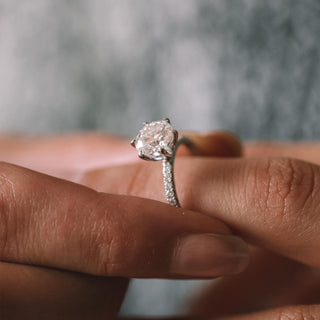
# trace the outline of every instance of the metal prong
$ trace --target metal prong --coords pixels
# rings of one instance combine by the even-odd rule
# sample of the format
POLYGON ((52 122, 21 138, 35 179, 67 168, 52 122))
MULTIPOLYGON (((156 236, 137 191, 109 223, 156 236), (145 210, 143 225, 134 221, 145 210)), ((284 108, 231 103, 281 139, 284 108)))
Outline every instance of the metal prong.
POLYGON ((146 160, 149 161, 153 161, 155 160, 143 154, 142 151, 139 151, 138 155, 140 159, 146 160))
POLYGON ((174 139, 173 143, 175 146, 178 140, 178 135, 179 137, 178 132, 177 130, 174 130, 174 139))
POLYGON ((145 156, 140 150, 138 154, 139 158, 140 158, 144 160, 145 158, 145 156))
POLYGON ((161 154, 165 155, 166 157, 170 157, 171 159, 172 155, 173 154, 171 154, 166 150, 163 148, 161 150, 161 154))
POLYGON ((168 122, 170 124, 171 123, 169 118, 164 118, 161 120, 168 122))
POLYGON ((132 139, 130 143, 131 145, 131 146, 135 147, 136 140, 134 139, 132 139))
POLYGON ((150 161, 154 160, 150 158, 143 154, 142 151, 139 151, 138 155, 139 157, 140 158, 144 160, 150 161))

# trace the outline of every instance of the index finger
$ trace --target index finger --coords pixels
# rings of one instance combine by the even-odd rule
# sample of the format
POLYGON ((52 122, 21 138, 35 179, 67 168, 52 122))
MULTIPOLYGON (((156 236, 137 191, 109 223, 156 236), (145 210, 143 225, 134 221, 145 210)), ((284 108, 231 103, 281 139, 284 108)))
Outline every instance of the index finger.
POLYGON ((247 247, 242 240, 231 235, 227 226, 215 219, 192 211, 176 208, 159 202, 141 198, 99 193, 86 187, 0 162, 0 260, 3 261, 46 266, 106 276, 175 278, 188 277, 195 278, 210 277, 242 271, 248 262, 247 247))

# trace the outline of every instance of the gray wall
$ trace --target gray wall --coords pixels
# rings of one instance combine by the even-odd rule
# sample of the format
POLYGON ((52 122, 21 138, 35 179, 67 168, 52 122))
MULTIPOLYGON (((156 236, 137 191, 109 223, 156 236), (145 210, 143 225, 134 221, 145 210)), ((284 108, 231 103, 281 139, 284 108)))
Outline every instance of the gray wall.
POLYGON ((34 0, 30 1, 10 0, 0 0, 0 129, 39 132, 87 129, 102 129, 129 135, 134 134, 142 121, 169 116, 177 128, 203 129, 216 128, 226 128, 236 132, 246 139, 267 138, 297 139, 302 138, 318 138, 320 129, 318 123, 320 82, 319 65, 320 3, 316 0, 294 1, 215 0, 162 0, 115 1, 97 0, 34 0))

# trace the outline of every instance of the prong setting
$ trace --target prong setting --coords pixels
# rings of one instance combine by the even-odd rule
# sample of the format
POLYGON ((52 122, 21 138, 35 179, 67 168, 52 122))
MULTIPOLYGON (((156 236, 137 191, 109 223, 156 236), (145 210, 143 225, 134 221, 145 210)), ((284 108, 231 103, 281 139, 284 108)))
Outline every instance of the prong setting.
POLYGON ((138 155, 142 160, 153 161, 153 159, 149 157, 142 153, 142 151, 139 151, 138 155))
POLYGON ((173 170, 173 165, 175 152, 175 148, 179 146, 178 137, 178 132, 173 129, 169 119, 164 117, 162 120, 151 122, 143 122, 144 126, 139 132, 136 138, 131 140, 131 145, 137 149, 139 158, 146 160, 158 161, 162 160, 163 170, 163 177, 166 196, 170 205, 178 207, 180 206, 175 190, 173 170))
POLYGON ((149 160, 158 161, 167 159, 172 158, 174 151, 175 144, 177 140, 177 132, 172 127, 168 118, 165 118, 159 121, 150 122, 144 122, 144 126, 139 132, 136 138, 131 140, 131 145, 137 149, 139 157, 145 160, 149 160))
POLYGON ((178 141, 178 131, 173 129, 169 119, 164 117, 161 121, 144 122, 144 127, 139 132, 136 138, 131 140, 131 145, 137 149, 139 158, 146 160, 158 161, 162 160, 162 169, 165 192, 169 204, 176 207, 180 207, 179 201, 176 193, 174 180, 173 167, 175 152, 177 147, 182 143, 186 143, 188 146, 188 138, 181 138, 178 141))
POLYGON ((143 155, 142 151, 139 151, 138 155, 139 157, 140 158, 144 160, 145 158, 144 153, 143 155))
POLYGON ((161 154, 168 158, 171 158, 172 156, 173 155, 166 150, 167 149, 162 148, 161 150, 161 154))
POLYGON ((178 137, 179 135, 177 130, 174 130, 173 134, 174 132, 174 136, 173 145, 175 146, 178 140, 178 137))

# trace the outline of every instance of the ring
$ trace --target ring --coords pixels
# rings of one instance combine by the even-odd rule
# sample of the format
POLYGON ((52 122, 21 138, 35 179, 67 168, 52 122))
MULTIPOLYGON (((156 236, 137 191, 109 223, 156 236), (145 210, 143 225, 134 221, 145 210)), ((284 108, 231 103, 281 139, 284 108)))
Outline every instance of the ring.
POLYGON ((137 149, 139 157, 144 160, 157 161, 162 160, 163 170, 162 169, 163 175, 164 187, 168 203, 173 206, 180 207, 180 204, 176 193, 174 179, 174 171, 173 169, 176 152, 179 145, 186 144, 191 150, 195 147, 191 140, 185 137, 178 138, 178 131, 173 129, 169 119, 165 118, 159 121, 150 122, 144 122, 142 128, 135 139, 131 140, 131 145, 137 149))

